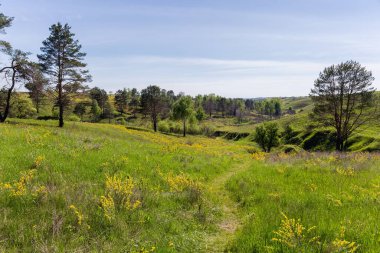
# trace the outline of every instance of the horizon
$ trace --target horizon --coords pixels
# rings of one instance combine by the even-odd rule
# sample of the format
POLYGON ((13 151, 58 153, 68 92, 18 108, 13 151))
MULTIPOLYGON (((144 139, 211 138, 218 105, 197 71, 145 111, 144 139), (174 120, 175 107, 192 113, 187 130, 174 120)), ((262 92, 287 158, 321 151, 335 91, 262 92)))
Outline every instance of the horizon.
MULTIPOLYGON (((370 0, 359 3, 355 1, 303 1, 236 1, 232 3, 228 1, 183 1, 164 0, 159 3, 151 0, 138 1, 123 1, 113 0, 106 3, 86 0, 79 3, 72 0, 65 1, 65 5, 57 9, 57 4, 52 1, 38 0, 32 2, 24 0, 15 1, 5 0, 1 4, 2 12, 15 18, 11 27, 1 36, 15 47, 33 53, 32 59, 36 59, 39 49, 49 33, 49 27, 56 22, 68 23, 72 29, 87 55, 85 61, 94 80, 88 85, 114 92, 123 88, 136 88, 140 90, 149 85, 157 85, 167 90, 172 90, 176 93, 183 92, 188 95, 207 94, 214 93, 221 96, 247 98, 308 96, 315 80, 323 68, 352 59, 359 62, 373 73, 374 77, 380 78, 380 35, 373 33, 380 28, 380 0, 370 0), (324 4, 329 4, 329 9, 324 8, 324 4)), ((375 88, 380 88, 376 79, 374 83, 375 88)))

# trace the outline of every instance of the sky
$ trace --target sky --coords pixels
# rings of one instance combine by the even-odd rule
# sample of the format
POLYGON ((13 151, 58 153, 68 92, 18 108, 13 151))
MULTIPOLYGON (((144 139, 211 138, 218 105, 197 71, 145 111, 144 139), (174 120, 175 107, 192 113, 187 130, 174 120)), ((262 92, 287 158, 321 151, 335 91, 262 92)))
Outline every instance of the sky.
POLYGON ((222 96, 247 98, 258 97, 301 96, 308 95, 319 73, 324 67, 350 60, 356 60, 373 72, 376 88, 380 88, 380 17, 380 0, 180 0, 32 0, 2 0, 0 9, 4 14, 15 18, 12 27, 8 28, 5 35, 1 34, 1 39, 11 42, 14 47, 33 53, 32 59, 39 53, 42 42, 49 34, 49 27, 56 22, 68 23, 87 54, 85 59, 93 80, 89 87, 97 86, 109 91, 113 91, 124 88, 144 88, 149 85, 157 85, 168 90, 181 91, 190 95, 214 93, 222 96))

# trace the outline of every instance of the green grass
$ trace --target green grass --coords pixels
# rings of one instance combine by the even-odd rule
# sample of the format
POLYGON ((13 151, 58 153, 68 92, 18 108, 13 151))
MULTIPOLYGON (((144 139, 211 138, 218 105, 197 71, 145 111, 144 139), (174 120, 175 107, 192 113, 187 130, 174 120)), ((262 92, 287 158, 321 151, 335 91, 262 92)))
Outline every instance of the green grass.
POLYGON ((332 154, 307 154, 297 156, 281 157, 272 156, 266 163, 258 162, 252 165, 250 170, 231 178, 227 183, 226 187, 239 205, 241 214, 245 221, 245 225, 230 246, 230 250, 234 252, 264 252, 271 249, 275 252, 337 252, 333 250, 332 241, 342 238, 360 245, 359 252, 378 252, 380 241, 379 221, 380 217, 380 185, 379 156, 360 154, 345 156, 336 156, 332 154), (272 238, 278 237, 273 233, 281 227, 282 212, 290 218, 300 219, 302 224, 306 227, 316 226, 315 235, 319 237, 320 244, 315 246, 305 243, 296 248, 292 249, 273 241, 272 238), (345 230, 345 234, 341 237, 340 232, 343 226, 345 230))
POLYGON ((220 173, 228 170, 241 159, 241 155, 247 155, 245 148, 222 141, 196 137, 182 138, 132 130, 128 130, 124 127, 89 123, 69 123, 62 129, 55 127, 56 122, 18 120, 0 126, 1 137, 0 182, 13 182, 19 180, 21 172, 36 168, 37 172, 30 187, 45 186, 48 195, 40 199, 27 192, 24 196, 12 196, 3 189, 0 199, 0 246, 7 251, 18 250, 26 251, 61 250, 72 251, 79 250, 128 251, 155 246, 159 252, 188 252, 205 247, 205 235, 216 233, 216 224, 221 215, 217 199, 207 188, 207 184, 220 173), (105 195, 105 185, 106 175, 131 176, 136 184, 136 196, 142 203, 142 207, 131 211, 119 211, 111 222, 105 218, 99 204, 100 196, 105 195), (200 184, 201 192, 199 198, 191 187, 181 192, 171 192, 166 178, 170 176, 184 175, 200 184), (84 223, 91 229, 76 224, 75 216, 68 206, 73 205, 84 215, 84 223), (43 162, 40 166, 35 166, 35 159, 40 156, 44 157, 43 162))
POLYGON ((374 252, 380 245, 380 237, 378 232, 380 184, 379 156, 362 154, 347 156, 302 153, 298 156, 273 155, 262 161, 257 161, 262 155, 252 155, 253 146, 245 141, 237 142, 196 136, 182 137, 132 129, 115 125, 67 122, 63 129, 58 128, 55 121, 19 120, 11 119, 8 123, 0 125, 0 251, 11 252, 222 252, 226 249, 236 252, 264 252, 270 249, 274 252, 288 252, 287 247, 271 241, 274 236, 273 231, 279 228, 283 212, 291 218, 300 218, 305 226, 317 226, 316 232, 320 237, 323 249, 327 249, 338 233, 342 224, 347 228, 345 239, 360 244, 359 252, 374 252), (124 193, 122 203, 142 203, 135 208, 127 208, 114 197, 115 209, 109 220, 100 200, 102 196, 117 196, 106 184, 107 176, 115 176, 124 182, 133 181, 133 191, 124 193), (337 168, 354 168, 353 176, 338 174, 337 168), (20 177, 34 170, 34 178, 22 181, 20 177), (316 184, 316 191, 310 191, 311 184, 316 184), (334 206, 339 199, 342 205, 334 206))

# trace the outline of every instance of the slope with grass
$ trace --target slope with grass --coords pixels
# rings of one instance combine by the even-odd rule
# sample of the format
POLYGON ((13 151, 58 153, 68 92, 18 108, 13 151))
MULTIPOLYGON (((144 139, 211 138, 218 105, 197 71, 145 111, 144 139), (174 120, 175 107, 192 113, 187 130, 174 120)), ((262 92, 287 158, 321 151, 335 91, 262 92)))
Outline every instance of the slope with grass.
POLYGON ((353 248, 359 245, 358 252, 374 252, 379 247, 380 239, 378 230, 380 185, 379 155, 355 154, 347 156, 332 154, 323 155, 304 153, 294 156, 279 154, 267 155, 254 152, 252 146, 246 143, 192 136, 186 138, 130 129, 123 126, 85 123, 69 123, 62 129, 56 127, 56 122, 25 120, 12 120, 0 126, 0 250, 7 252, 188 252, 222 252, 228 250, 232 252, 292 252, 298 249, 298 237, 292 237, 297 230, 287 230, 284 239, 274 232, 290 227, 295 228, 317 226, 309 233, 302 231, 302 247, 318 252, 334 252, 336 245, 353 248))

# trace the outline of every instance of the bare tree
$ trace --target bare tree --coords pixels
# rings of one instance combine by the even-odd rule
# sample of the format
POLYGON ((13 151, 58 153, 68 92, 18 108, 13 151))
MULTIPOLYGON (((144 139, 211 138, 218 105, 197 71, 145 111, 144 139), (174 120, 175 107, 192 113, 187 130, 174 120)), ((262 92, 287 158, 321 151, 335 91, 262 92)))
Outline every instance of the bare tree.
POLYGON ((314 87, 311 91, 310 95, 314 104, 314 108, 311 117, 325 126, 333 127, 336 131, 336 150, 342 151, 346 149, 346 144, 349 137, 362 126, 377 118, 377 101, 374 93, 375 89, 371 86, 374 79, 371 72, 366 70, 366 68, 361 66, 358 62, 352 61, 348 61, 337 65, 333 65, 324 69, 320 74, 318 79, 314 82, 314 87))

